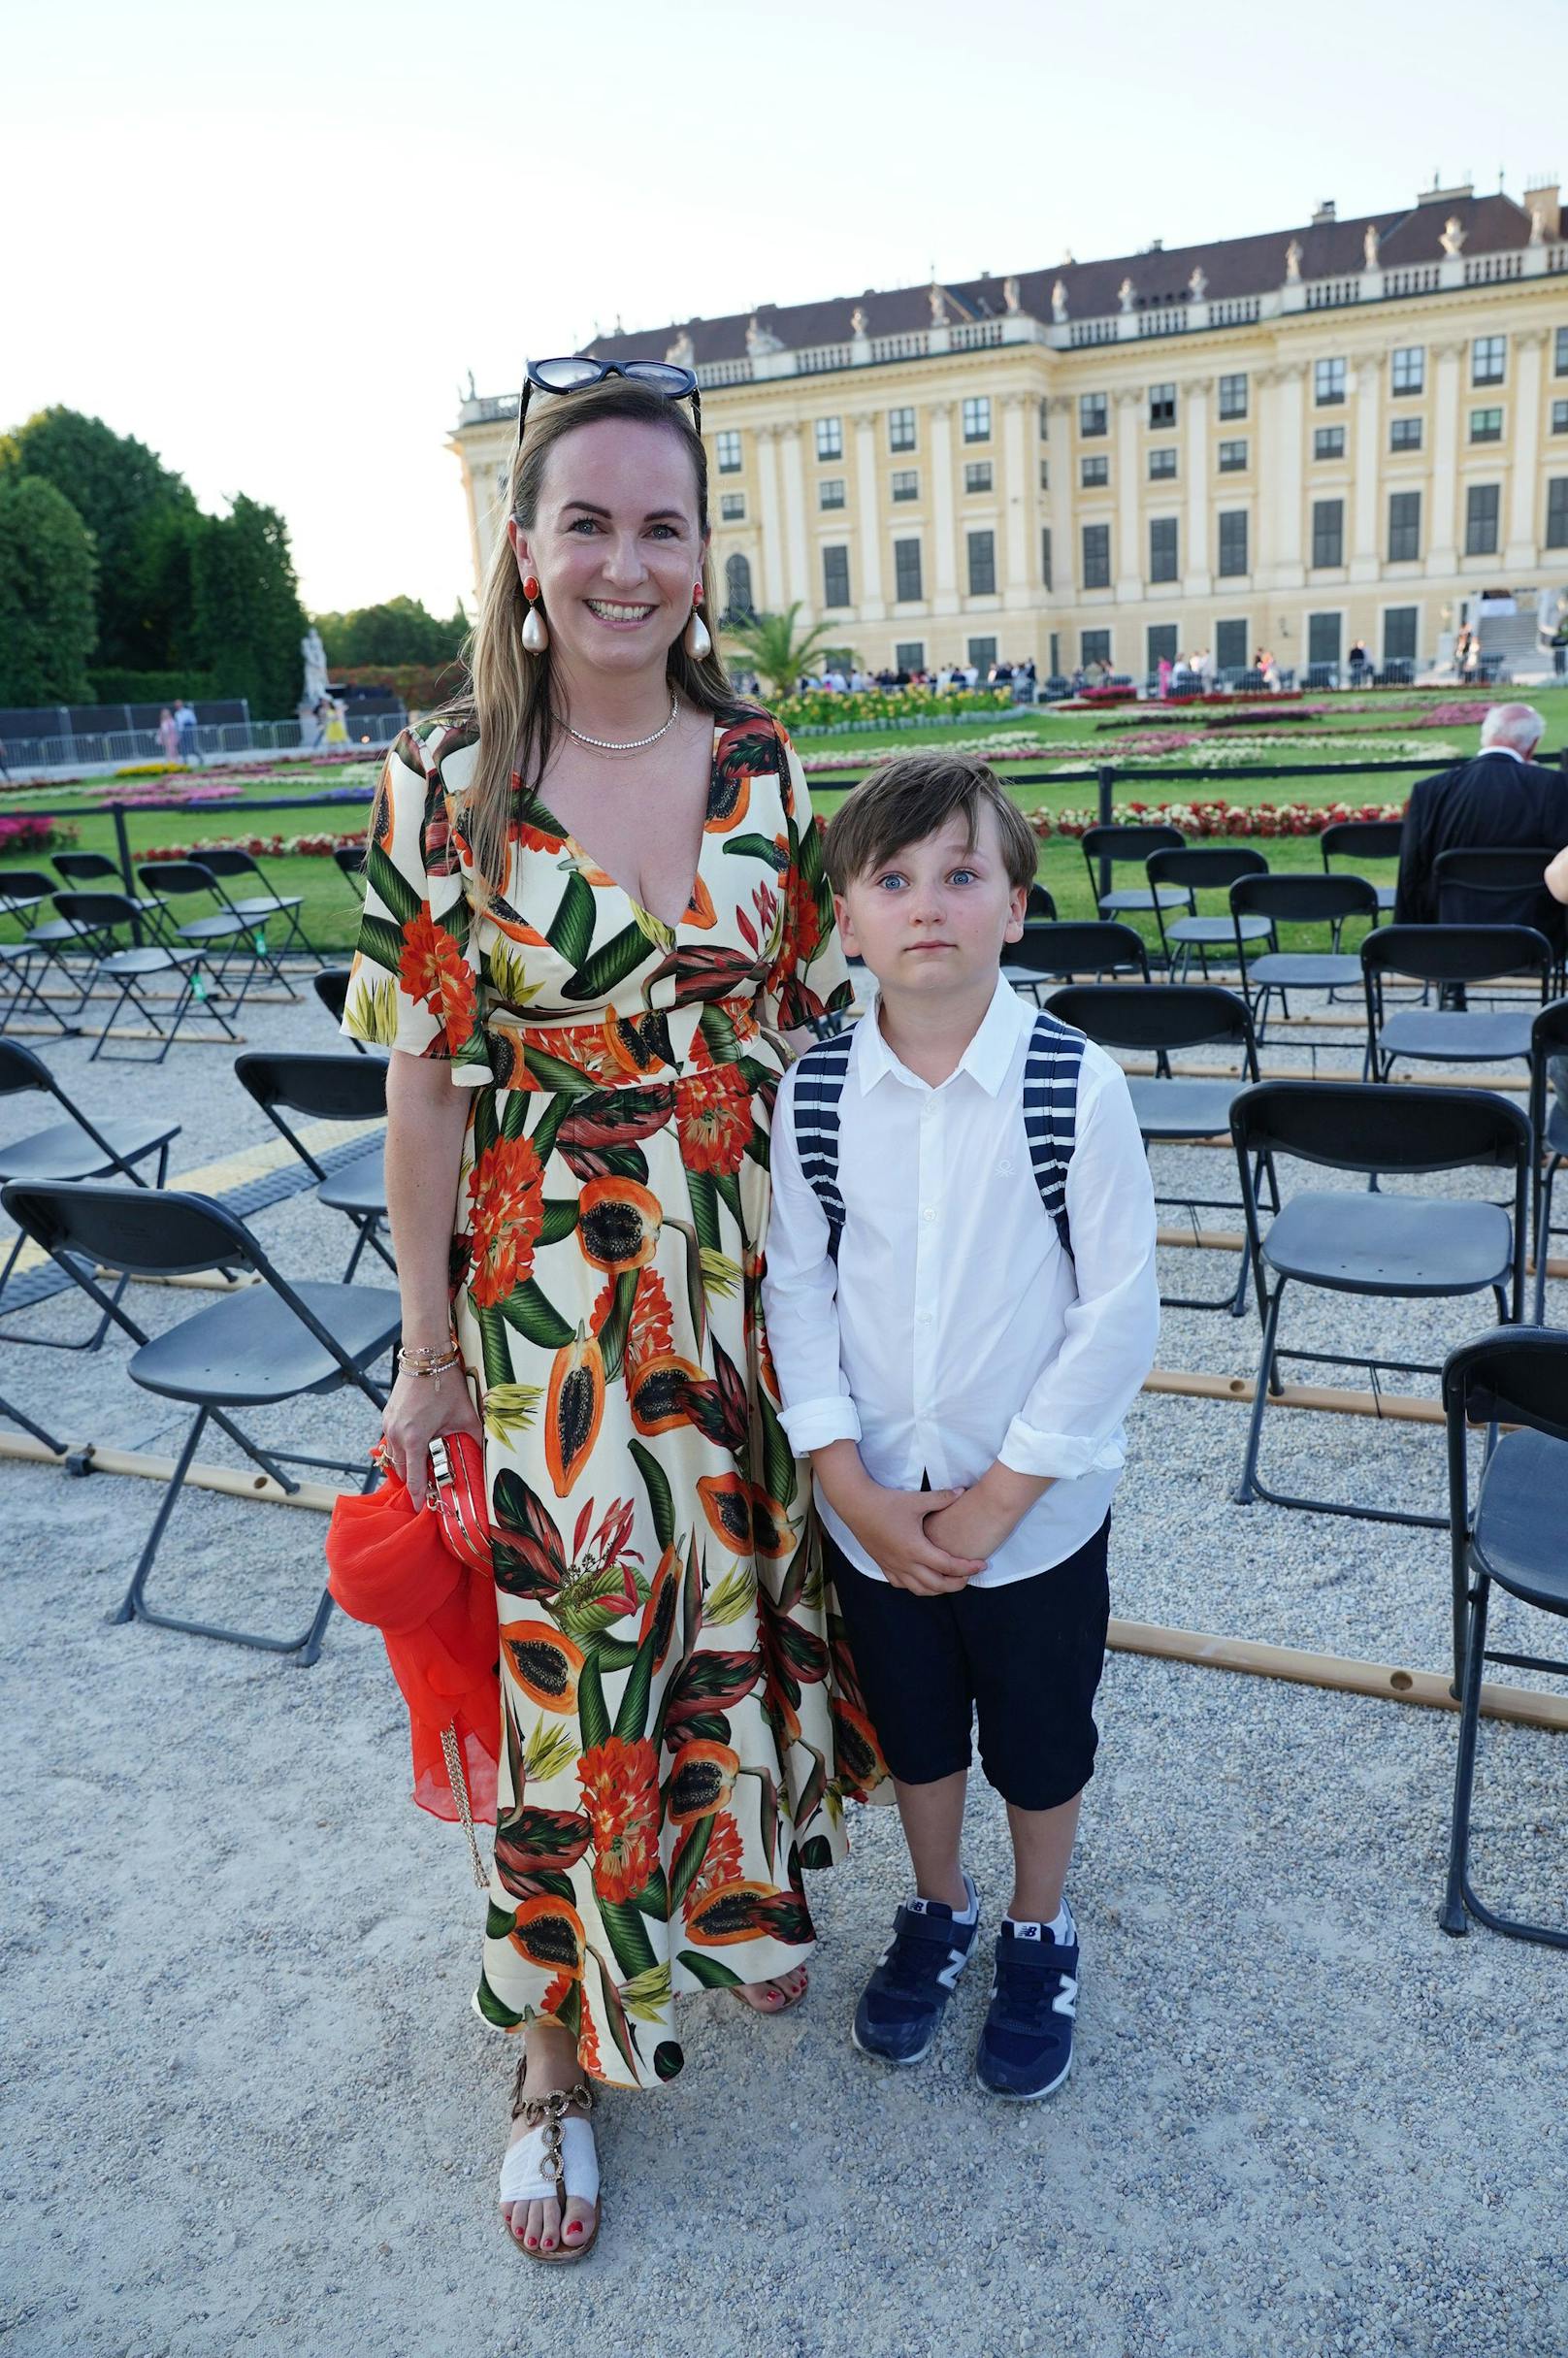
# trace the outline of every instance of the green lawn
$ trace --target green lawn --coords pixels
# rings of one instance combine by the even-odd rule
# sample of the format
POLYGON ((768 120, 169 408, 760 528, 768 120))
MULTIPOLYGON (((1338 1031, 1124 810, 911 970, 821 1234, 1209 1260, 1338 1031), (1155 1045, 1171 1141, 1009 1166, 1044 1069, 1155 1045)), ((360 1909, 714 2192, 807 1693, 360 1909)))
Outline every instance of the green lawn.
MULTIPOLYGON (((1097 715, 1028 711, 978 716, 970 727, 912 725, 897 730, 845 736, 806 733, 796 740, 802 755, 830 755, 845 765, 840 777, 814 775, 810 786, 817 808, 829 813, 865 765, 891 750, 1004 736, 1083 747, 1082 758, 1029 784, 1006 764, 998 770, 1016 801, 1027 811, 1093 807, 1096 798, 1095 766, 1127 763, 1141 731, 1096 727, 1097 715)), ((1348 762, 1328 776, 1299 780, 1241 778, 1221 764, 1202 781, 1167 773, 1203 766, 1205 753, 1234 746, 1236 733, 1225 731, 1117 778, 1116 802, 1215 800, 1245 805, 1266 802, 1399 802, 1418 772, 1368 774, 1348 762)), ((248 813, 226 802, 202 809, 130 812, 126 824, 133 859, 145 859, 159 849, 243 835, 349 835, 364 824, 365 804, 344 801, 317 808, 248 813)), ((304 898, 306 930, 325 950, 342 951, 352 945, 359 896, 329 858, 264 856, 261 861, 276 891, 304 898)), ((1474 724, 1424 732, 1410 727, 1419 713, 1394 710, 1401 694, 1395 691, 1361 713, 1332 712, 1308 726, 1369 739, 1362 759, 1404 757, 1406 737, 1433 769, 1476 749, 1480 731, 1474 724), (1374 731, 1378 719, 1406 726, 1374 731)), ((24 790, 0 800, 0 819, 16 808, 56 810, 75 829, 77 848, 115 852, 114 825, 103 807, 102 780, 42 794, 24 790)), ((324 770, 290 765, 245 783, 245 798, 298 802, 316 794, 374 783, 376 764, 324 770)), ((1064 916, 1091 916, 1094 906, 1087 866, 1075 839, 1052 839, 1041 845, 1039 872, 1064 916)), ((1274 726, 1247 760, 1286 767, 1323 759, 1324 748, 1291 743, 1293 730, 1274 726)), ((1317 868, 1322 859, 1316 838, 1270 838, 1258 842, 1274 868, 1317 868)), ((1568 688, 1532 694, 1548 722, 1548 747, 1568 739, 1568 688)), ((48 867, 48 857, 0 852, 0 869, 48 867)), ((1199 735, 1194 715, 1175 713, 1169 726, 1199 735)))

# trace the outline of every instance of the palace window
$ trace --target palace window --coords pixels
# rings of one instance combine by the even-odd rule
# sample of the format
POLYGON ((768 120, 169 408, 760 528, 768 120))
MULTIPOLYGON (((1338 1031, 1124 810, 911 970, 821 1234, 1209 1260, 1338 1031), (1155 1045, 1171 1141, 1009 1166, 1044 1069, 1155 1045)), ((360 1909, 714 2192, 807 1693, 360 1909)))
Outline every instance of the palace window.
POLYGON ((1173 479, 1177 474, 1177 450, 1174 445, 1152 448, 1149 452, 1149 479, 1154 480, 1173 479))
POLYGON ((968 462, 964 468, 964 493, 990 492, 993 487, 993 468, 991 462, 968 462))
POLYGON ((836 416, 816 419, 815 424, 815 451, 818 461, 840 459, 843 453, 841 419, 836 416))
POLYGON ((1421 395, 1424 390, 1425 371, 1425 348, 1421 346, 1396 347, 1391 354, 1390 390, 1393 396, 1421 395))
POLYGON ((1248 379, 1245 373, 1224 374, 1219 378, 1218 397, 1218 415, 1223 420, 1244 419, 1248 413, 1248 379))
POLYGON ((1080 459, 1082 488, 1105 487, 1109 482, 1108 459, 1105 455, 1090 455, 1080 459))
POLYGON ((896 602, 919 602, 923 598, 922 575, 922 544, 918 538, 897 539, 894 543, 896 602))
POLYGON ((913 470, 893 471, 891 478, 891 495, 894 502, 916 501, 919 496, 919 474, 913 470))
POLYGON ((1217 574, 1222 577, 1246 575, 1249 569, 1249 516, 1247 510, 1220 511, 1218 518, 1218 539, 1217 574))
POLYGON ((1319 427, 1314 430, 1313 448, 1314 461, 1341 459, 1345 456, 1346 431, 1343 426, 1319 427))
POLYGON ((728 492, 721 495, 720 504, 721 521, 735 522, 744 521, 746 509, 745 497, 743 493, 728 492))
POLYGON ((1172 517, 1153 519, 1150 524, 1150 581, 1159 583, 1178 580, 1178 520, 1172 517))
POLYGON ((1082 394, 1079 398, 1079 433, 1082 438, 1103 437, 1108 432, 1108 396, 1102 392, 1082 394))
POLYGON ((1107 524, 1086 525, 1082 530, 1083 561, 1083 584, 1086 589, 1108 588, 1111 582, 1110 564, 1110 529, 1107 524))
POLYGON ((1041 584, 1048 591, 1053 588, 1052 570, 1052 537, 1051 528, 1044 526, 1041 530, 1041 584))
POLYGON ((1386 666, 1394 663, 1414 663, 1418 654, 1419 608, 1413 606, 1388 608, 1385 610, 1383 628, 1383 659, 1386 666))
POLYGON ((896 407, 889 410, 889 428, 890 449, 895 453, 913 451, 916 447, 915 409, 911 407, 896 407))
POLYGON ((1423 439, 1423 420, 1418 416, 1394 418, 1390 424, 1389 446, 1391 452, 1421 450, 1423 439))
POLYGON ((836 545, 823 547, 824 605, 828 607, 846 607, 850 605, 849 553, 847 546, 836 545))
POLYGON ((1314 501, 1312 511, 1312 543, 1311 566, 1315 569, 1340 567, 1344 561, 1344 503, 1340 500, 1314 501))
POLYGON ((1246 439, 1223 440, 1218 446, 1218 472, 1245 472, 1249 463, 1249 444, 1246 439))
POLYGON ((741 438, 738 430, 719 430, 715 437, 715 454, 718 473, 725 474, 739 472, 741 468, 741 438))
POLYGON ((1343 357, 1317 360, 1314 365, 1314 398, 1316 407, 1344 405, 1346 397, 1347 363, 1343 357))
POLYGON ((1249 632, 1247 618, 1232 618, 1217 621, 1215 629, 1215 651, 1217 668, 1222 675, 1227 672, 1242 671, 1249 668, 1249 632))
POLYGON ((1148 424, 1152 430, 1168 429, 1176 425, 1176 387, 1169 382, 1150 386, 1148 424))
POLYGON ((845 477, 819 478, 818 490, 819 496, 819 508, 824 509, 843 508, 846 504, 846 494, 845 477))
POLYGON ((968 532, 966 536, 968 591, 970 595, 990 595, 996 592, 995 534, 987 529, 968 532))
POLYGON ((1553 375, 1559 377, 1568 377, 1568 325, 1556 327, 1553 344, 1553 375))
POLYGON ((1469 416, 1469 442, 1474 443, 1496 442, 1502 441, 1503 427, 1503 409, 1499 407, 1471 409, 1469 416))
POLYGON ((992 429, 990 397, 972 396, 964 398, 962 409, 963 438, 966 443, 991 440, 992 429))
POLYGON ((1465 555, 1495 554, 1497 550, 1500 498, 1500 486, 1495 484, 1472 484, 1467 488, 1465 555))
POLYGON ((1042 490, 1049 490, 1049 460, 1041 459, 1039 463, 1039 485, 1042 490))
POLYGON ((1108 669, 1111 663, 1112 633, 1107 629, 1085 630, 1080 636, 1081 663, 1085 669, 1095 662, 1108 669))
POLYGON ((1474 339, 1471 347, 1472 361, 1471 383, 1476 386, 1499 384, 1505 380, 1506 361, 1506 338, 1501 334, 1474 339))
POLYGON ((1412 561, 1420 558, 1421 494, 1418 491, 1402 491, 1390 494, 1388 508, 1388 555, 1390 562, 1412 561))
POLYGON ((1549 479, 1545 539, 1546 547, 1568 547, 1568 477, 1549 479))
POLYGON ((1342 615, 1337 612, 1314 613, 1308 615, 1308 661, 1310 667, 1337 667, 1340 657, 1342 615))
POLYGON ((895 670, 913 673, 923 671, 925 668, 925 644, 921 641, 896 642, 894 653, 895 670))
POLYGON ((744 555, 735 552, 726 560, 725 573, 727 612, 733 617, 739 618, 751 615, 753 608, 750 563, 744 555))
POLYGON ((1554 435, 1568 434, 1568 400, 1553 400, 1551 409, 1551 432, 1554 435))

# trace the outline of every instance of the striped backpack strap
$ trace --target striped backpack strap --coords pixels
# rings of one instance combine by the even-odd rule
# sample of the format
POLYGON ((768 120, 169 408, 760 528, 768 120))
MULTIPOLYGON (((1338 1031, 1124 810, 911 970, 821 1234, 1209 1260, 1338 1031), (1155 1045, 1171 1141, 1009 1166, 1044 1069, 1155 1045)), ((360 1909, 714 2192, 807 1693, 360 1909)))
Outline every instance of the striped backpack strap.
POLYGON ((1042 1011, 1035 1018, 1026 1055, 1023 1094, 1024 1118, 1032 1169, 1041 1199, 1055 1225, 1062 1248, 1070 1255, 1072 1251, 1065 1194, 1066 1176, 1075 1142, 1076 1098, 1086 1036, 1042 1011))
POLYGON ((812 1046, 797 1061, 793 1093, 794 1133, 803 1176, 819 1199, 830 1229, 830 1253, 835 1261, 846 1214, 838 1184, 839 1151, 839 1105, 855 1033, 851 1028, 812 1046))

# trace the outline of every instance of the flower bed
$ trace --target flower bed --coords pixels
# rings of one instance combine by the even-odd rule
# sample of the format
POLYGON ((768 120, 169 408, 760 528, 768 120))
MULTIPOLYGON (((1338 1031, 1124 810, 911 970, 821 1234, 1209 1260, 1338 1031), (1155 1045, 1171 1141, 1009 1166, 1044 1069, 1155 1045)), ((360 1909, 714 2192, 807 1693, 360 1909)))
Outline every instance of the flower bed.
MULTIPOLYGON (((1301 803, 1239 805, 1217 800, 1197 800, 1182 802, 1163 802, 1154 804, 1132 802, 1113 804, 1112 821, 1117 824, 1156 823, 1175 826, 1187 837, 1276 837, 1320 835, 1328 825, 1348 820, 1400 821, 1403 817, 1404 803, 1310 805, 1301 803)), ((1080 838, 1089 828, 1102 823, 1097 810, 1077 809, 1055 812, 1040 808, 1028 816, 1030 827, 1043 840, 1056 836, 1080 838)))
POLYGON ((968 689, 940 694, 931 689, 874 690, 842 693, 826 690, 813 690, 777 699, 770 707, 773 716, 791 731, 822 730, 854 725, 892 725, 911 719, 926 719, 1007 709, 1013 704, 1010 686, 968 689))
POLYGON ((138 854, 139 859, 147 861, 199 860, 204 852, 212 849, 241 849, 254 858, 329 857, 342 846, 363 847, 366 833, 363 828, 344 834, 317 833, 289 836, 280 835, 201 838, 196 841, 162 845, 138 854))
POLYGON ((18 856, 45 852, 75 843, 78 839, 76 828, 50 816, 33 816, 0 817, 0 860, 18 856))

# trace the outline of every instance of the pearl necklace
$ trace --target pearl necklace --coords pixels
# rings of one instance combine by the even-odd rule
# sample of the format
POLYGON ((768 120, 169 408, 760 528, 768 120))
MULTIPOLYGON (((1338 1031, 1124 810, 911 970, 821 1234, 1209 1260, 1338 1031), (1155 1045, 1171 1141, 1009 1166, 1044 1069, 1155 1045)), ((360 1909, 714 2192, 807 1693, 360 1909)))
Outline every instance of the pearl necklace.
POLYGON ((621 754, 643 749, 658 741, 675 723, 679 713, 678 696, 672 689, 670 715, 661 728, 643 738, 619 743, 595 737, 579 732, 563 720, 562 725, 576 741, 588 747, 615 754, 621 754))

